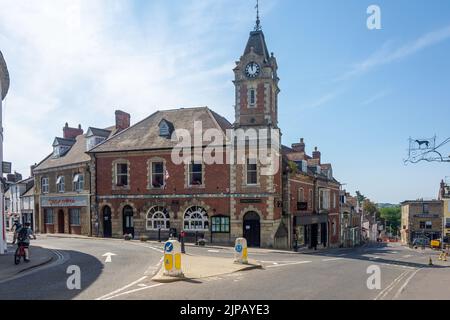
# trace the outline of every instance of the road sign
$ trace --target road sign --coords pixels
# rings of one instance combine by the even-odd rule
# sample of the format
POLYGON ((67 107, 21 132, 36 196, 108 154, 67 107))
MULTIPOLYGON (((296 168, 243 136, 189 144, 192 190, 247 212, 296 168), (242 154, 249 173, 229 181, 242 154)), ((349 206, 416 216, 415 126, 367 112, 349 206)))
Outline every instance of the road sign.
POLYGON ((167 242, 165 245, 165 252, 167 253, 171 253, 173 250, 173 244, 171 242, 167 242))
POLYGON ((242 245, 239 244, 235 246, 237 247, 235 248, 237 252, 240 252, 238 253, 242 252, 242 245))
POLYGON ((10 162, 2 162, 2 173, 5 174, 10 174, 12 170, 12 163, 10 162))

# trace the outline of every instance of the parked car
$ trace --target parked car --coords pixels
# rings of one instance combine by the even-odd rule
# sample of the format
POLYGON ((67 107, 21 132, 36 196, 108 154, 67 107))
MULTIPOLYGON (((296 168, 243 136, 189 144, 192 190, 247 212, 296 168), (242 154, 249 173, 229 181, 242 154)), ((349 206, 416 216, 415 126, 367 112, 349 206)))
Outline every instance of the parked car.
POLYGON ((418 247, 420 246, 422 247, 431 245, 430 244, 430 240, 427 238, 417 238, 413 240, 413 245, 414 247, 418 247))

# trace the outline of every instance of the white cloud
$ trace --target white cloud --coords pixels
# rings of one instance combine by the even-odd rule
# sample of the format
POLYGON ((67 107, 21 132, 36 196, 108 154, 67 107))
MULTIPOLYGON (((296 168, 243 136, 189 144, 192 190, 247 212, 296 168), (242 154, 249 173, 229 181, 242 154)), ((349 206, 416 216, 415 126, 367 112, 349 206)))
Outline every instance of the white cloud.
POLYGON ((379 50, 363 61, 355 65, 350 71, 336 79, 338 81, 344 81, 368 72, 374 68, 394 62, 403 59, 429 47, 436 45, 450 38, 450 26, 443 27, 445 28, 438 29, 423 35, 411 42, 396 48, 392 48, 392 42, 390 41, 386 42, 379 50))
POLYGON ((197 1, 177 1, 176 5, 168 5, 166 1, 138 2, 111 0, 90 1, 86 0, 0 0, 0 49, 4 53, 11 75, 11 88, 5 104, 5 160, 13 162, 13 168, 27 173, 29 165, 42 159, 51 151, 50 147, 54 136, 62 134, 62 128, 65 122, 75 127, 80 122, 85 130, 89 126, 107 126, 113 123, 113 112, 117 107, 131 113, 133 123, 161 108, 207 105, 231 118, 234 92, 231 82, 233 63, 241 54, 247 39, 243 39, 238 52, 229 53, 229 48, 236 42, 239 33, 252 28, 252 20, 248 15, 253 8, 246 2, 235 0, 197 1))

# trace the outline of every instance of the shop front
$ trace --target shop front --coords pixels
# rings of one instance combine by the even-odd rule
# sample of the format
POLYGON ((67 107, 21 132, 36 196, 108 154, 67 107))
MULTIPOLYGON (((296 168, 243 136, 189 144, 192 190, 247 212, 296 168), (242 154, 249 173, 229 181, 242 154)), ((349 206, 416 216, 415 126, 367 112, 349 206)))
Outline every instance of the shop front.
POLYGON ((294 239, 296 239, 297 248, 323 248, 328 246, 327 239, 328 230, 327 226, 328 222, 328 215, 312 215, 310 216, 295 216, 294 221, 294 239))
POLYGON ((62 233, 82 235, 90 235, 89 202, 89 196, 79 195, 81 196, 47 196, 41 197, 41 211, 43 215, 44 229, 44 233, 62 233))

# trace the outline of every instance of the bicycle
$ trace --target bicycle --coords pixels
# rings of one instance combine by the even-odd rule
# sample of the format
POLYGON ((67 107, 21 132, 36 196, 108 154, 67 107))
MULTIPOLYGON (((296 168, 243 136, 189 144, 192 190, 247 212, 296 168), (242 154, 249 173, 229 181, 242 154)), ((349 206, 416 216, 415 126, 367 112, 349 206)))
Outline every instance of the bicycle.
POLYGON ((15 252, 14 259, 15 265, 21 264, 19 263, 22 257, 25 262, 29 262, 24 258, 26 257, 25 252, 25 250, 26 246, 22 244, 19 244, 18 247, 15 252))

